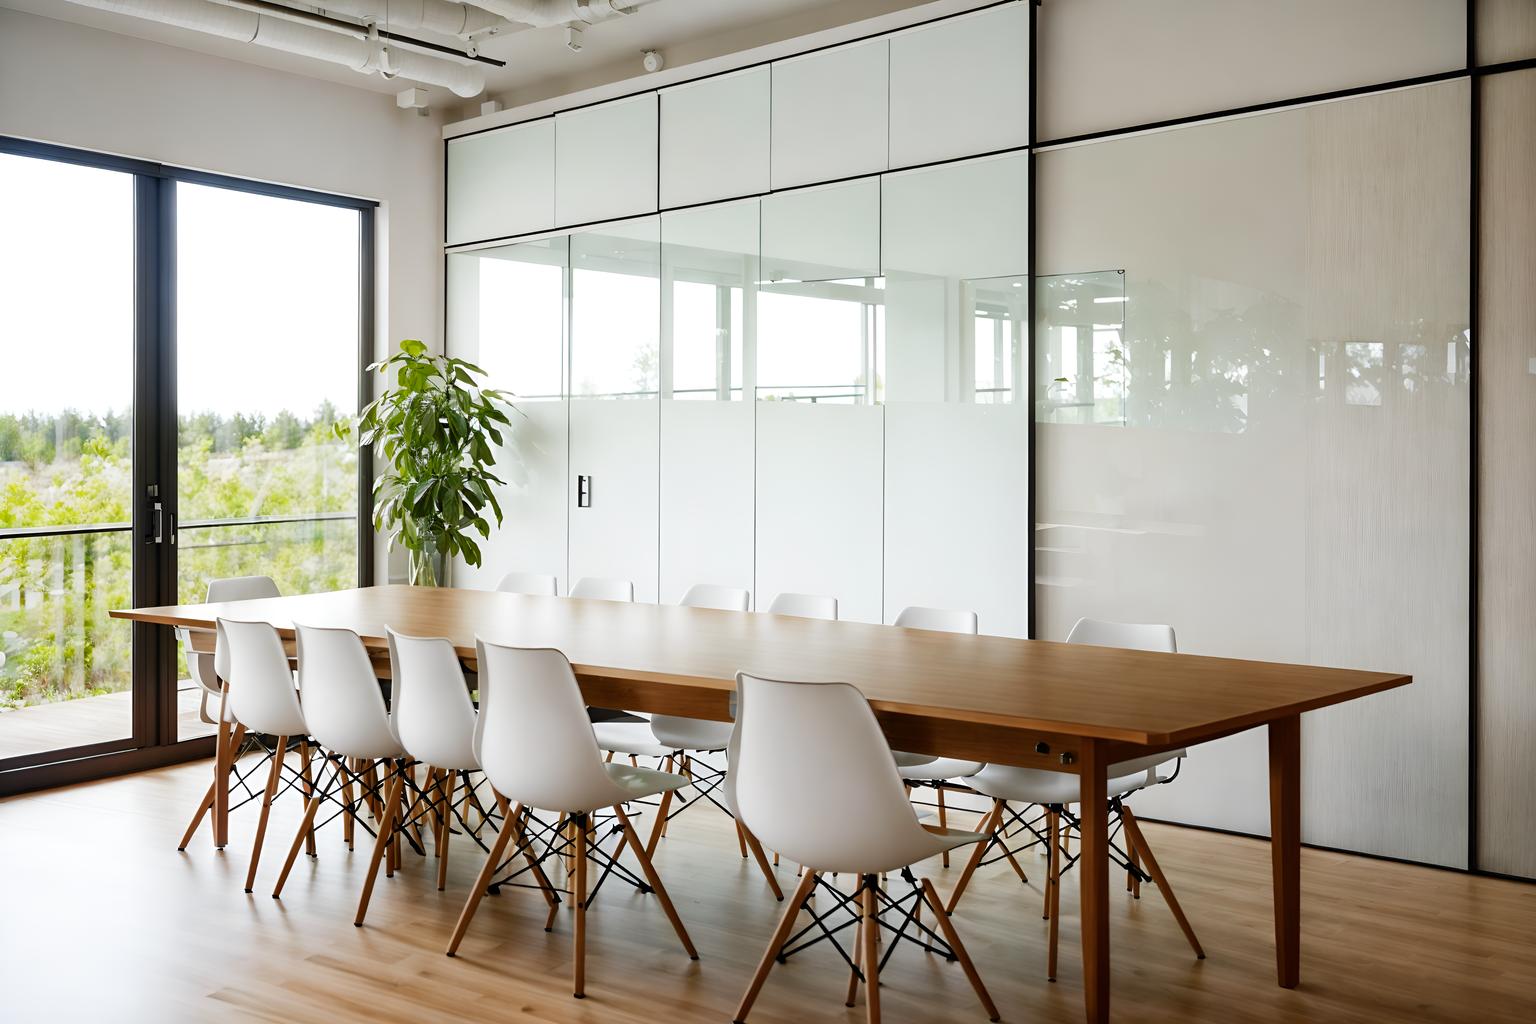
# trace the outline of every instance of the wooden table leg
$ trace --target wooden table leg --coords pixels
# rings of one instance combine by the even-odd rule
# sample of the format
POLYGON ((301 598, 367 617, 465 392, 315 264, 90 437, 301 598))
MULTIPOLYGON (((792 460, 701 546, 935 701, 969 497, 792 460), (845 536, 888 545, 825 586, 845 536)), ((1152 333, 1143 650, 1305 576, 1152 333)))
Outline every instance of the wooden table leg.
POLYGON ((1108 1024, 1110 1002, 1110 973, 1108 887, 1109 882, 1107 780, 1103 752, 1092 740, 1084 740, 1078 760, 1080 768, 1080 847, 1079 856, 1081 925, 1083 954, 1082 963, 1086 1018, 1089 1024, 1108 1024))
POLYGON ((216 739, 216 755, 214 772, 213 832, 215 848, 222 849, 228 844, 228 821, 229 801, 228 796, 230 765, 233 756, 231 727, 226 723, 226 711, 228 703, 228 687, 225 683, 221 689, 216 739))
POLYGON ((1296 988, 1299 982, 1300 929, 1300 717, 1295 715, 1269 723, 1269 771, 1272 841, 1273 896, 1275 915, 1277 983, 1284 988, 1296 988))

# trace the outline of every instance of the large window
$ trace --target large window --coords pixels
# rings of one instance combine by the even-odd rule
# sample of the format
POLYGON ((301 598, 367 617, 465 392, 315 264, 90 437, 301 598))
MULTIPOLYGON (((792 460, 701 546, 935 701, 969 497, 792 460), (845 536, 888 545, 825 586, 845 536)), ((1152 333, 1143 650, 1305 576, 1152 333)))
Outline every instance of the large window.
POLYGON ((269 574, 286 593, 333 589, 360 583, 360 469, 354 442, 335 428, 355 414, 359 402, 361 337, 370 332, 372 204, 0 138, 0 317, 7 337, 0 381, 0 791, 23 788, 68 762, 75 778, 109 762, 92 760, 210 734, 215 713, 191 681, 170 630, 110 618, 113 608, 202 600, 209 578, 269 574))

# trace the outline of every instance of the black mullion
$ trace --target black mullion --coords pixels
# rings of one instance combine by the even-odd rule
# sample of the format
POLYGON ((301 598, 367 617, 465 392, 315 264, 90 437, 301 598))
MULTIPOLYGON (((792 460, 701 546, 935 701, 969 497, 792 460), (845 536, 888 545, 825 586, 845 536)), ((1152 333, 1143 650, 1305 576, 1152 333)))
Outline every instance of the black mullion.
POLYGON ((1479 617, 1480 553, 1479 406, 1480 298, 1481 122, 1482 74, 1477 73, 1477 0, 1466 0, 1466 57, 1469 76, 1469 264, 1468 363, 1469 425, 1468 474, 1469 492, 1468 711, 1467 870, 1477 872, 1479 855, 1479 728, 1480 706, 1479 617))
MULTIPOLYGON (((375 302, 376 214, 374 209, 359 210, 358 306, 358 381, 357 404, 359 414, 372 398, 372 375, 366 369, 373 360, 376 338, 375 302)), ((374 480, 372 448, 359 445, 357 477, 357 532, 358 586, 371 586, 374 582, 374 546, 372 489, 374 480)))
POLYGON ((1026 402, 1026 453, 1027 473, 1025 529, 1027 533, 1025 582, 1027 598, 1026 613, 1026 638, 1037 639, 1037 589, 1035 583, 1037 567, 1036 542, 1036 514, 1037 462, 1035 410, 1036 306, 1037 271, 1036 264, 1036 205, 1037 63, 1037 29, 1039 0, 1032 0, 1030 8, 1028 55, 1028 147, 1026 159, 1027 218, 1025 351, 1021 355, 1025 362, 1025 394, 1014 398, 1026 402))

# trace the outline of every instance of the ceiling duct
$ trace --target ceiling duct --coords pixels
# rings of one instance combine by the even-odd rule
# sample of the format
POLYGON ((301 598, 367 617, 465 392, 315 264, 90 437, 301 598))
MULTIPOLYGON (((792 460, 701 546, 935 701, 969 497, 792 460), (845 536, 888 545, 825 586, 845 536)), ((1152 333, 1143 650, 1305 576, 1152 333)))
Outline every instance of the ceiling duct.
POLYGON ((464 38, 497 30, 508 30, 514 27, 505 18, 489 13, 478 6, 442 0, 316 0, 316 4, 329 12, 374 22, 389 29, 419 29, 440 35, 464 38))
MULTIPOLYGON (((200 0, 69 0, 83 6, 158 22, 337 64, 365 74, 377 73, 445 88, 462 97, 473 97, 484 91, 484 73, 479 67, 461 64, 398 47, 388 46, 378 39, 360 39, 342 32, 200 0)), ((434 17, 451 13, 436 9, 461 6, 440 2, 431 5, 434 17)), ((422 8, 427 17, 428 0, 408 1, 401 6, 422 8)), ((461 7, 467 20, 475 13, 461 7)))
POLYGON ((507 19, 536 27, 562 26, 576 24, 593 24, 615 17, 632 13, 638 7, 655 2, 654 0, 542 0, 473 0, 474 5, 507 19))

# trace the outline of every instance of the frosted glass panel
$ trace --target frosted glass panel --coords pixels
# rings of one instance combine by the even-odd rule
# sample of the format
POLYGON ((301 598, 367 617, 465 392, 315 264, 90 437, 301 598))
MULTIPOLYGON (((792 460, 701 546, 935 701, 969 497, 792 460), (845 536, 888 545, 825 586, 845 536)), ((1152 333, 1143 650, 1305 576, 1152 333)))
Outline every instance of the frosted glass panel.
POLYGON ((662 91, 660 102, 660 182, 662 206, 670 207, 766 192, 769 186, 769 145, 770 69, 760 67, 662 91))
POLYGON ((888 41, 883 38, 773 63, 772 68, 772 105, 771 182, 774 189, 877 172, 888 167, 888 41))
POLYGON ((1028 141, 1029 6, 1018 2, 894 34, 890 40, 890 163, 893 168, 1026 145, 1028 141))
POLYGON ((553 118, 448 141, 447 146, 447 244, 453 244, 501 237, 547 229, 554 224, 555 130, 553 118))
POLYGON ((1048 140, 1452 70, 1465 64, 1465 4, 1459 0, 1310 0, 1158 0, 1075 0, 1049 5, 1038 18, 1038 138, 1048 140))
POLYGON ((570 504, 569 579, 573 582, 587 576, 623 579, 634 583, 636 601, 657 601, 658 544, 659 400, 654 398, 623 400, 577 398, 571 401, 570 469, 572 493, 578 476, 590 477, 590 505, 583 507, 573 500, 570 504))
MULTIPOLYGON (((1453 82, 1044 153, 1037 161, 1040 274, 1047 279, 1123 267, 1122 424, 1100 402, 1096 383, 1090 415, 1072 420, 1037 394, 1037 626, 1041 638, 1062 639, 1078 616, 1172 623, 1182 650, 1207 654, 1409 672, 1413 687, 1304 716, 1304 839, 1326 845, 1459 866, 1465 858, 1468 609, 1467 82, 1453 82)), ((1249 733, 1195 750, 1179 783, 1137 796, 1144 813, 1255 832, 1267 831, 1263 736, 1249 733)), ((1046 279, 1037 302, 1037 358, 1053 356, 1061 322, 1046 279)), ((1101 374, 1100 349, 1079 344, 1075 374, 1101 374)), ((1109 282, 1077 293, 1113 297, 1109 282)), ((1036 381, 1052 383, 1054 367, 1040 365, 1036 381)))
POLYGON ((748 380, 755 350, 759 217, 757 200, 665 213, 661 221, 663 273, 663 396, 685 400, 741 400, 750 395, 748 380))
POLYGON ((555 204, 557 225, 572 225, 657 211, 658 96, 651 93, 556 114, 556 169, 555 204))
POLYGON ((449 353, 483 367, 490 385, 512 392, 521 415, 513 415, 505 446, 496 452, 496 473, 506 482, 496 490, 504 515, 503 526, 482 543, 483 565, 474 569, 455 559, 452 579, 455 586, 491 588, 509 570, 553 574, 566 584, 568 403, 562 400, 564 386, 567 240, 562 237, 448 256, 447 275, 447 344, 449 353))
POLYGON ((690 586, 702 582, 754 590, 754 409, 751 402, 664 401, 661 410, 661 481, 660 598, 663 603, 677 603, 690 586))
POLYGON ((841 618, 870 622, 882 622, 882 468, 883 407, 873 406, 821 405, 791 402, 757 402, 756 509, 757 538, 756 565, 758 607, 766 608, 779 592, 826 594, 839 599, 841 618))
POLYGON ((881 186, 877 177, 852 182, 775 194, 761 199, 763 278, 767 282, 826 280, 873 276, 880 274, 881 186))

